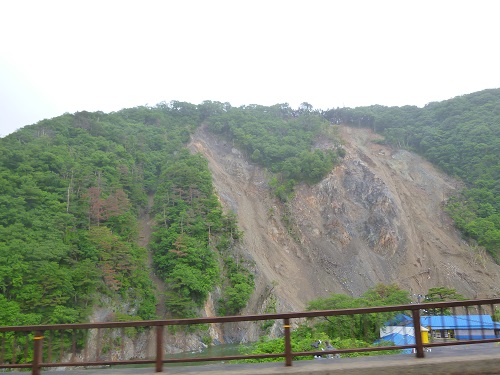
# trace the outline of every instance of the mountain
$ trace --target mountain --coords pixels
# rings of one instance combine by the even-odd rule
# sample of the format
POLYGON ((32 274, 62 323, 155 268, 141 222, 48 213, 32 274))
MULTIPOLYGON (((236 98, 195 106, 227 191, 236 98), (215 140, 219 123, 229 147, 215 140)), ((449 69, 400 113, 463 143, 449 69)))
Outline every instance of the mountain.
POLYGON ((458 198, 448 204, 447 208, 459 229, 468 237, 474 240, 481 246, 485 248, 496 261, 500 263, 500 157, 500 89, 490 89, 440 102, 430 103, 423 108, 418 108, 413 106, 393 107, 374 106, 352 109, 337 109, 327 110, 324 114, 330 121, 346 123, 356 126, 365 126, 382 133, 390 144, 416 151, 448 174, 460 178, 467 185, 458 198))
POLYGON ((381 137, 368 129, 341 126, 340 131, 347 153, 342 162, 320 182, 314 185, 300 184, 293 199, 285 205, 277 203, 270 193, 266 172, 249 161, 228 142, 222 141, 202 127, 194 134, 190 147, 193 151, 202 153, 208 159, 216 189, 225 207, 236 212, 239 225, 244 234, 241 248, 255 263, 257 287, 253 309, 258 309, 272 293, 278 296, 278 311, 303 310, 307 301, 334 293, 344 293, 358 296, 377 283, 395 283, 415 294, 424 294, 431 286, 442 285, 455 288, 470 298, 491 297, 499 294, 500 267, 486 255, 464 241, 443 209, 448 197, 458 192, 463 184, 441 172, 417 154, 377 143, 381 137), (284 225, 284 216, 292 216, 291 229, 284 225))
MULTIPOLYGON (((434 286, 451 287, 469 298, 498 296, 500 292, 500 267, 497 263, 498 195, 499 89, 422 107, 389 108, 377 106, 352 109, 315 110, 305 102, 296 110, 286 105, 232 107, 229 103, 205 102, 199 105, 177 102, 125 109, 115 113, 85 112, 64 115, 28 126, 0 140, 0 312, 1 325, 161 318, 165 317, 274 312, 303 310, 309 301, 337 292, 358 296, 377 283, 394 283, 418 296, 434 286), (458 147, 449 145, 451 135, 458 147)), ((257 339, 263 327, 230 327, 221 332, 210 326, 209 335, 221 341, 245 341, 257 339)))

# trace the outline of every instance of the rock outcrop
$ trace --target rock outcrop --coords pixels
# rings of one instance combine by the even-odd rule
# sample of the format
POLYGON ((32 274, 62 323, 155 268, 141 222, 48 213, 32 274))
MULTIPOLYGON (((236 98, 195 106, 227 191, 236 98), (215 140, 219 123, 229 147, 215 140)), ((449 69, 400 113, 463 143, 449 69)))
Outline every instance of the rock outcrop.
POLYGON ((193 152, 200 152, 208 159, 217 193, 226 209, 235 211, 244 237, 239 250, 254 263, 257 280, 257 290, 246 312, 260 312, 272 285, 272 293, 278 300, 277 311, 298 311, 303 309, 309 300, 335 293, 345 293, 358 296, 377 283, 394 283, 414 294, 424 294, 430 287, 443 286, 454 288, 468 298, 500 296, 500 267, 463 241, 444 210, 445 201, 460 188, 460 183, 440 172, 420 156, 404 150, 396 150, 375 141, 381 137, 366 129, 339 127, 347 157, 324 179, 313 187, 303 184, 297 187, 294 199, 286 207, 274 199, 267 184, 268 177, 265 171, 253 164, 229 143, 200 128, 193 138, 190 147, 193 152))
MULTIPOLYGON (((252 163, 230 143, 208 132, 202 127, 195 133, 189 146, 192 152, 199 152, 208 159, 216 191, 225 209, 236 213, 244 237, 236 250, 252 264, 256 285, 256 290, 243 314, 297 311, 304 310, 308 301, 334 293, 342 293, 358 296, 377 283, 396 283, 413 295, 424 294, 430 287, 441 286, 453 288, 468 298, 498 297, 500 293, 500 267, 485 255, 464 242, 444 211, 445 200, 460 188, 460 183, 443 174, 419 156, 404 150, 395 150, 375 142, 380 137, 366 129, 339 127, 347 154, 340 164, 317 185, 298 185, 292 202, 283 205, 271 194, 266 171, 252 163)), ((215 343, 236 343, 257 341, 262 333, 262 324, 258 322, 211 324, 208 333, 215 343)), ((126 358, 147 358, 154 354, 154 331, 148 330, 125 339, 123 352, 126 358)), ((164 337, 165 352, 198 351, 204 347, 202 338, 194 334, 176 333, 164 337)), ((113 306, 108 302, 95 312, 92 321, 110 321, 114 311, 131 309, 126 306, 113 306)), ((151 219, 144 213, 141 245, 146 246, 149 239, 151 219)), ((206 317, 215 315, 214 302, 219 291, 213 291, 202 312, 206 317)), ((97 331, 89 336, 88 353, 96 353, 97 331)), ((281 321, 267 328, 267 333, 276 336, 281 334, 281 321)), ((109 354, 120 358, 122 352, 118 349, 109 354)), ((322 141, 320 147, 335 147, 322 141)))

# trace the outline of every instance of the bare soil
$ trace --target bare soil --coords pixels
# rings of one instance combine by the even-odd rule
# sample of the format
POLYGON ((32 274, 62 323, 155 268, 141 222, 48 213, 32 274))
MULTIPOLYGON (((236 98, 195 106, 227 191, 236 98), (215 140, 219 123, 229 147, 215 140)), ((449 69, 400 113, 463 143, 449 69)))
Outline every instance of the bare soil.
POLYGON ((263 169, 249 162, 245 156, 230 143, 215 136, 202 128, 193 136, 189 149, 204 155, 208 161, 216 191, 225 209, 234 211, 244 235, 239 251, 253 262, 257 285, 256 292, 248 308, 248 312, 259 312, 272 292, 278 299, 278 311, 303 310, 308 301, 334 293, 345 293, 359 295, 377 283, 395 283, 415 294, 423 294, 432 286, 445 286, 455 288, 468 298, 500 296, 500 267, 492 262, 487 255, 472 248, 462 239, 443 209, 446 200, 460 188, 460 183, 443 174, 418 155, 375 143, 379 136, 368 130, 341 126, 339 130, 347 153, 342 162, 321 182, 313 186, 304 184, 297 187, 295 198, 287 209, 272 196, 267 182, 269 177, 263 169), (285 228, 282 218, 291 214, 294 228, 285 228))

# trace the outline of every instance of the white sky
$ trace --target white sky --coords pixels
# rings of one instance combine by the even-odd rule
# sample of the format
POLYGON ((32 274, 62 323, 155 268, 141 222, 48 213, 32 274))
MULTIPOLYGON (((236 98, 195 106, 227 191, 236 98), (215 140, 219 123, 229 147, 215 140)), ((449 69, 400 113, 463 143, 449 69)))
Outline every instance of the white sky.
POLYGON ((500 66, 499 29, 500 1, 494 0, 393 0, 302 0, 227 0, 126 1, 95 0, 0 0, 0 136, 6 135, 21 127, 68 112, 101 110, 107 112, 140 105, 154 105, 162 101, 179 100, 197 104, 205 100, 229 102, 234 106, 249 104, 270 105, 287 102, 294 108, 306 100, 316 108, 351 107, 378 104, 393 106, 426 104, 485 89, 500 87, 500 66))

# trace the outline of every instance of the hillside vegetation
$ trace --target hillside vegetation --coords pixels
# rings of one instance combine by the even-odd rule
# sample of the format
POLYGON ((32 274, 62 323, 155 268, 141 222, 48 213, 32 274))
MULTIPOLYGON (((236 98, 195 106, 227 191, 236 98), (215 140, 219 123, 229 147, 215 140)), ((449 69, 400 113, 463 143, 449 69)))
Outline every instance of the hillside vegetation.
MULTIPOLYGON (((220 270, 215 254, 209 246, 209 231, 213 242, 222 250, 230 245, 225 235, 234 224, 223 214, 212 190, 211 177, 203 160, 186 152, 184 148, 190 133, 200 122, 195 106, 178 107, 173 104, 150 108, 140 107, 109 114, 80 112, 73 115, 68 114, 27 127, 1 140, 0 151, 0 311, 10 311, 1 318, 0 324, 67 323, 87 320, 98 294, 114 296, 130 307, 127 312, 132 318, 155 319, 155 292, 146 265, 147 249, 137 246, 139 209, 147 207, 147 195, 155 195, 154 211, 158 218, 152 246, 158 272, 169 286, 168 310, 174 315, 192 315, 192 304, 199 305, 206 295, 219 281, 220 270)), ((245 270, 243 283, 252 284, 245 270)))
POLYGON ((243 150, 252 161, 268 169, 275 174, 271 182, 277 196, 285 202, 293 192, 294 185, 298 182, 317 183, 337 164, 339 157, 343 155, 343 150, 340 146, 334 151, 330 149, 326 150, 313 149, 312 146, 318 137, 328 137, 335 141, 336 137, 329 123, 317 112, 312 112, 312 107, 304 102, 298 110, 294 110, 285 104, 268 107, 254 105, 241 108, 227 108, 211 116, 208 121, 208 129, 234 142, 239 148, 243 150))
MULTIPOLYGON (((233 214, 225 215, 215 195, 206 161, 200 155, 191 155, 185 147, 194 129, 211 117, 218 119, 234 111, 226 104, 207 102, 197 107, 188 103, 173 102, 152 107, 139 107, 108 114, 83 112, 68 114, 24 128, 0 140, 0 310, 8 313, 2 315, 0 324, 70 323, 87 320, 98 295, 115 296, 127 306, 131 318, 151 319, 155 317, 155 291, 146 266, 147 250, 137 245, 139 212, 147 208, 148 196, 155 196, 151 212, 156 219, 150 248, 153 253, 155 271, 166 283, 166 310, 170 316, 195 316, 205 301, 209 292, 220 286, 222 291, 217 308, 219 314, 236 314, 245 306, 253 290, 253 279, 244 260, 232 253, 231 248, 241 235, 233 214)), ((276 155, 272 160, 278 163, 301 151, 304 157, 332 158, 308 151, 319 127, 313 124, 322 120, 316 115, 303 120, 298 131, 288 137, 288 143, 301 145, 296 151, 276 155)), ((269 116, 268 127, 261 127, 256 134, 261 139, 274 132, 287 132, 289 124, 295 126, 296 120, 288 122, 281 119, 269 116)), ((250 109, 234 110, 235 116, 249 116, 250 109)), ((261 152, 265 161, 273 148, 272 144, 261 152)), ((319 178, 331 169, 332 164, 327 165, 314 178, 319 178)))
POLYGON ((254 289, 251 263, 232 250, 243 235, 232 213, 224 213, 214 190, 206 160, 202 156, 190 154, 185 147, 193 132, 203 123, 210 131, 238 148, 255 163, 267 169, 274 194, 283 201, 289 201, 298 182, 313 184, 323 179, 345 154, 331 124, 343 123, 374 128, 385 135, 386 142, 418 151, 449 173, 463 178, 468 188, 447 206, 458 227, 499 260, 500 236, 499 198, 500 112, 500 90, 489 90, 420 108, 412 107, 390 108, 377 106, 361 108, 315 111, 305 102, 296 111, 284 103, 269 107, 253 105, 236 108, 226 103, 207 101, 199 105, 179 102, 161 103, 153 107, 138 107, 107 114, 100 112, 67 114, 26 127, 0 140, 0 325, 85 322, 100 296, 111 296, 129 307, 125 313, 132 319, 155 319, 155 290, 147 266, 148 249, 153 253, 155 272, 166 284, 165 305, 168 316, 196 316, 211 292, 218 289, 216 308, 218 314, 235 314, 245 307, 254 289), (149 248, 138 246, 139 216, 145 210, 150 210, 155 222, 149 248), (325 137, 332 140, 336 147, 324 150, 318 146, 325 137))

